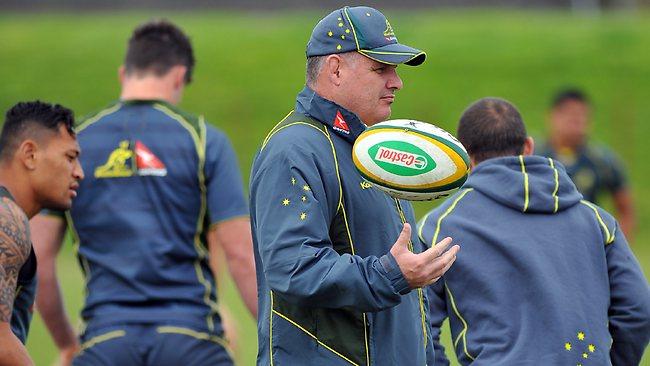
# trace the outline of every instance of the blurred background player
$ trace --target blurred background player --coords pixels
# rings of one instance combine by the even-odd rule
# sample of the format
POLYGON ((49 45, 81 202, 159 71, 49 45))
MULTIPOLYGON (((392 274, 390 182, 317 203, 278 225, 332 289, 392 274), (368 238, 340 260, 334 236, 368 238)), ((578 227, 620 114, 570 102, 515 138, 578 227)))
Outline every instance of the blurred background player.
POLYGON ((547 141, 537 148, 536 154, 559 160, 565 167, 568 174, 586 200, 596 203, 601 199, 603 194, 611 195, 619 222, 628 239, 632 242, 636 220, 631 191, 628 184, 624 167, 614 153, 604 146, 589 142, 588 136, 591 125, 591 107, 589 99, 581 90, 572 88, 559 91, 553 98, 548 122, 549 134, 547 141))
POLYGON ((503 99, 485 98, 474 103, 463 113, 458 126, 458 139, 466 147, 471 159, 472 171, 463 188, 424 218, 419 228, 420 239, 429 247, 441 237, 452 236, 464 247, 452 268, 436 283, 429 288, 430 314, 436 351, 436 365, 449 365, 438 339, 443 320, 448 317, 457 357, 461 365, 638 365, 650 337, 650 295, 648 284, 615 219, 600 207, 583 199, 561 165, 550 158, 532 155, 535 143, 527 134, 521 115, 513 105, 503 99))
POLYGON ((190 41, 180 29, 166 21, 153 21, 136 28, 129 42, 124 65, 118 70, 122 88, 120 99, 78 125, 79 142, 89 153, 81 162, 90 176, 79 188, 79 199, 66 216, 68 225, 79 242, 79 259, 86 278, 87 294, 82 316, 87 325, 79 344, 64 312, 55 269, 55 258, 60 248, 66 222, 57 217, 40 215, 32 221, 35 245, 40 263, 38 308, 62 353, 61 362, 67 363, 73 353, 80 351, 73 364, 80 365, 230 365, 232 361, 227 349, 217 305, 216 283, 209 260, 220 246, 223 250, 233 278, 251 314, 257 315, 257 298, 249 219, 236 157, 226 136, 199 118, 177 109, 185 86, 190 82, 195 61, 190 41))
POLYGON ((16 366, 31 365, 31 361, 23 344, 26 340, 30 324, 36 288, 36 260, 30 239, 28 220, 43 208, 66 209, 70 207, 80 180, 84 177, 78 158, 80 151, 73 129, 73 113, 65 107, 35 101, 18 103, 7 112, 0 138, 0 364, 16 366))

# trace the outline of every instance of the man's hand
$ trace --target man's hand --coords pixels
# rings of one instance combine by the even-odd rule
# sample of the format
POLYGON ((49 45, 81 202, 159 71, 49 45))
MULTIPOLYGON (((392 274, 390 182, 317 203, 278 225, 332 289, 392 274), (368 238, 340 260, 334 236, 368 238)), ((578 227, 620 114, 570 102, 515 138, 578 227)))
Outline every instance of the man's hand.
POLYGON ((452 243, 452 239, 448 237, 444 239, 432 247, 421 253, 416 254, 410 251, 408 247, 411 236, 411 229, 410 224, 405 223, 402 231, 390 251, 397 262, 402 273, 412 289, 419 288, 432 284, 440 278, 451 266, 455 260, 460 247, 455 245, 445 252, 448 246, 452 243))

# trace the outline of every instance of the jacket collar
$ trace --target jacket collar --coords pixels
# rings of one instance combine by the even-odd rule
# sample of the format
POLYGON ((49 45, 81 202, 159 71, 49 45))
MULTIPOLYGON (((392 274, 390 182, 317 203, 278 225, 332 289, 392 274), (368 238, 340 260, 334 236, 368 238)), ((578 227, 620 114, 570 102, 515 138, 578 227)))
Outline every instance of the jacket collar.
POLYGON ((298 95, 295 108, 296 112, 300 113, 315 119, 327 126, 337 134, 347 141, 353 144, 356 139, 366 128, 357 115, 349 111, 343 107, 333 102, 322 97, 310 88, 306 86, 298 95))

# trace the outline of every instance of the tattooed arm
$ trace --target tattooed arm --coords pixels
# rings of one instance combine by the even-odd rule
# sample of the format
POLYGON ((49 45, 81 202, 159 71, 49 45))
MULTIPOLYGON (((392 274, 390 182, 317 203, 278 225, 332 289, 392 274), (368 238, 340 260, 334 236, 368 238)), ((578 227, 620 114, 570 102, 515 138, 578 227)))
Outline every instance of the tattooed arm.
POLYGON ((16 290, 19 271, 28 258, 31 248, 29 237, 28 220, 23 211, 12 201, 3 197, 0 201, 0 365, 33 365, 31 360, 24 346, 13 333, 10 326, 16 290))

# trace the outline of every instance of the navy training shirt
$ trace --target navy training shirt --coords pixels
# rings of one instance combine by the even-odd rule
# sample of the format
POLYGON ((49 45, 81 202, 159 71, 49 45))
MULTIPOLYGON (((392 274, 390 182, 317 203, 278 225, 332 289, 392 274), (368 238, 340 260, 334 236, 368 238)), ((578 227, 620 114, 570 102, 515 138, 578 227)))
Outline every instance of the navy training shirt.
POLYGON ((86 177, 81 183, 67 219, 79 242, 78 257, 86 278, 87 296, 81 317, 95 323, 138 322, 157 322, 179 319, 211 331, 221 332, 220 320, 217 314, 216 284, 209 266, 206 233, 211 225, 238 216, 248 216, 248 208, 244 197, 241 178, 232 146, 224 134, 205 123, 202 117, 191 116, 164 102, 151 100, 117 102, 79 124, 77 129, 79 142, 82 150, 81 161, 86 177))

